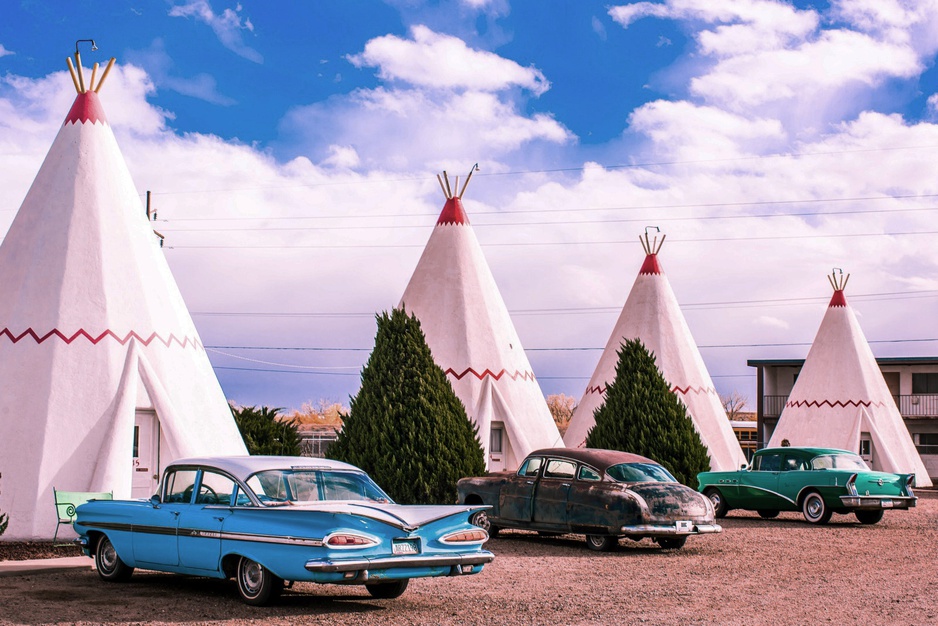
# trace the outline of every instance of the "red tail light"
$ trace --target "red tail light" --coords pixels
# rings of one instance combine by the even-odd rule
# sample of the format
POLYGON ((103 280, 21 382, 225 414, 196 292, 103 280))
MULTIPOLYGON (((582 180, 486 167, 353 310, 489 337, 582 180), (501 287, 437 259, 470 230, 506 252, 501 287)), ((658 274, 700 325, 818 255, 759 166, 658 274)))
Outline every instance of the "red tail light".
POLYGON ((349 533, 336 533, 327 537, 323 543, 331 547, 346 548, 363 547, 376 545, 380 542, 371 537, 349 533))
POLYGON ((448 544, 455 543, 482 543, 488 540, 489 536, 483 529, 471 529, 448 534, 441 538, 441 542, 448 544))

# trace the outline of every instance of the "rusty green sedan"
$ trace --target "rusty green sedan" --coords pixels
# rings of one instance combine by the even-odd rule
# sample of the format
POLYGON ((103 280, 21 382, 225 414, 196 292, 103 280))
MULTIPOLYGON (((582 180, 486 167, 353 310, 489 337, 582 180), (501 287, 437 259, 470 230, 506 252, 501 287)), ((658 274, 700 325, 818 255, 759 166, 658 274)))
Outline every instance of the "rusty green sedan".
POLYGON ((690 535, 721 532, 710 500, 692 489, 679 483, 663 466, 651 459, 619 451, 583 448, 577 449, 556 448, 537 450, 527 457, 516 472, 493 473, 483 477, 462 478, 457 484, 459 503, 470 505, 491 505, 491 509, 475 512, 470 521, 495 536, 502 528, 535 530, 542 534, 574 533, 585 534, 588 548, 599 551, 612 550, 622 537, 637 541, 648 538, 667 550, 682 548, 690 535))

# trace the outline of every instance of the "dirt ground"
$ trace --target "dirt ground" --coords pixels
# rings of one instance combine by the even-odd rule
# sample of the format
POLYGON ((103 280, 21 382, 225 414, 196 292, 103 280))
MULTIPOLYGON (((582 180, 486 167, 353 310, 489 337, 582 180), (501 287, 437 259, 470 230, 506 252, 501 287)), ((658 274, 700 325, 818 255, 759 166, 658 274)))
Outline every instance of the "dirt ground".
POLYGON ((413 580, 404 596, 394 600, 374 600, 361 588, 297 583, 274 607, 252 608, 240 603, 233 582, 136 571, 130 583, 106 584, 92 570, 0 577, 0 624, 346 624, 350 625, 485 624, 861 624, 925 624, 938 622, 938 598, 934 590, 938 557, 938 498, 922 497, 916 510, 889 512, 878 526, 860 526, 853 516, 835 516, 828 527, 812 527, 792 512, 773 520, 761 520, 755 514, 734 512, 723 520, 724 534, 690 538, 683 550, 663 551, 648 541, 625 542, 613 553, 588 552, 581 535, 541 538, 532 533, 508 532, 486 544, 497 557, 481 574, 459 578, 413 580))

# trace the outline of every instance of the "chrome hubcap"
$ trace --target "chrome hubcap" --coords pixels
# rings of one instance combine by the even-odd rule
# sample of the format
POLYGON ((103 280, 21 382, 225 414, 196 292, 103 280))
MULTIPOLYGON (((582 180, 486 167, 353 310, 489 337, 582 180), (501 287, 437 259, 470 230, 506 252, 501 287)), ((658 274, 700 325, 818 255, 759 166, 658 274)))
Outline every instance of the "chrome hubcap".
POLYGON ((817 498, 813 497, 809 501, 807 507, 808 514, 813 518, 816 518, 820 516, 822 508, 822 504, 817 498))
POLYGON ((258 563, 248 560, 242 564, 240 577, 243 589, 250 594, 256 594, 260 588, 263 581, 263 572, 262 568, 258 563))
POLYGON ((487 531, 489 530, 491 525, 489 519, 485 511, 480 511, 474 515, 472 522, 475 525, 487 531))
POLYGON ((101 567, 106 571, 112 571, 116 565, 117 559, 116 551, 111 543, 108 541, 101 546, 101 567))

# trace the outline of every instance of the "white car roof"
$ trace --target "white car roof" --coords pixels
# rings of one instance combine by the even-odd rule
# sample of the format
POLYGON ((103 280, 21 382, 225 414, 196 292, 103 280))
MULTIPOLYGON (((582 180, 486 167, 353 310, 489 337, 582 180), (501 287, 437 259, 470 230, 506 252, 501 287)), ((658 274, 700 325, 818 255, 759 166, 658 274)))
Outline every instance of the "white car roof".
POLYGON ((224 471, 241 480, 245 480, 250 476, 259 471, 298 468, 333 469, 357 471, 363 471, 352 465, 338 461, 318 458, 291 456, 246 456, 210 457, 194 457, 175 460, 167 466, 167 469, 177 466, 203 466, 216 468, 224 471))

